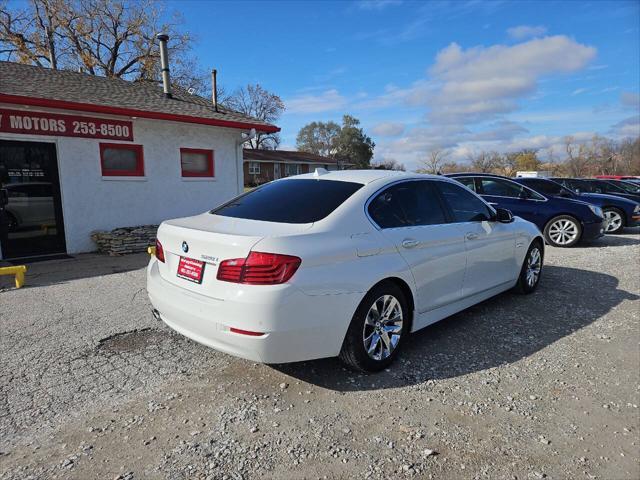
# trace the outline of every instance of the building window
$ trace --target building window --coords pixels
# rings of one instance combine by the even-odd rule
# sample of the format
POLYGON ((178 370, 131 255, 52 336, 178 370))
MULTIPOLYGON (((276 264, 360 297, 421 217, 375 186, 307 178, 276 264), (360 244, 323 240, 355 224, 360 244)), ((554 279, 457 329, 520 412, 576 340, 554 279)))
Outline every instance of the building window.
POLYGON ((143 149, 142 145, 100 143, 100 155, 102 176, 144 176, 144 172, 143 149))
POLYGON ((250 162, 249 165, 249 174, 253 174, 255 175, 260 174, 260 164, 256 162, 250 162))
POLYGON ((185 148, 181 148, 180 151, 181 171, 182 177, 214 177, 214 154, 213 150, 209 150, 185 148))
POLYGON ((285 170, 286 176, 300 175, 301 171, 301 166, 298 164, 286 164, 285 166, 285 170))

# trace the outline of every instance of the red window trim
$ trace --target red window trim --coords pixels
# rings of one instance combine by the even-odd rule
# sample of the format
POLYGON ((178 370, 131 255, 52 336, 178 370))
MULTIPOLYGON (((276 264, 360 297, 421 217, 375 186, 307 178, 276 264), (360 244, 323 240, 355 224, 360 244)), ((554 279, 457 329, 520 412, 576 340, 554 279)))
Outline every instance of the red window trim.
POLYGON ((180 164, 182 177, 215 177, 215 172, 214 151, 207 149, 180 148, 180 164), (182 164, 182 153, 198 153, 207 155, 208 164, 208 168, 205 172, 201 172, 185 171, 182 164))
POLYGON ((134 144, 108 143, 101 143, 99 144, 100 150, 100 161, 102 176, 144 176, 144 167, 143 146, 134 144), (137 164, 135 170, 119 170, 105 169, 104 164, 104 150, 108 148, 113 149, 132 150, 136 152, 137 156, 137 164))

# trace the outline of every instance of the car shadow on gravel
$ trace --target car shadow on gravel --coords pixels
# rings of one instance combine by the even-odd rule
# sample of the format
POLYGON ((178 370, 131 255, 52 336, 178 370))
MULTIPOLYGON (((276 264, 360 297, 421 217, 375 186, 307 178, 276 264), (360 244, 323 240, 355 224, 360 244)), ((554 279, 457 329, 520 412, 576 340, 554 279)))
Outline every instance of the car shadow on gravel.
POLYGON ((640 245, 640 238, 635 238, 629 235, 607 235, 595 240, 583 242, 577 246, 582 247, 591 248, 594 247, 616 247, 627 246, 640 245))
MULTIPOLYGON (((141 253, 119 256, 111 256, 100 254, 90 253, 88 254, 80 254, 71 258, 43 261, 26 265, 27 269, 25 288, 46 286, 63 283, 74 280, 126 272, 144 268, 149 262, 149 254, 141 253)), ((13 277, 7 276, 0 276, 0 288, 10 288, 13 284, 13 277)))
POLYGON ((534 294, 523 296, 507 292, 474 306, 411 335, 405 345, 401 357, 387 370, 374 375, 359 374, 346 369, 337 359, 330 359, 271 366, 283 373, 317 386, 339 391, 361 391, 403 387, 421 384, 430 380, 452 378, 516 362, 575 332, 597 320, 625 300, 639 299, 639 296, 618 288, 618 281, 614 276, 596 272, 558 266, 546 266, 539 288, 534 294))

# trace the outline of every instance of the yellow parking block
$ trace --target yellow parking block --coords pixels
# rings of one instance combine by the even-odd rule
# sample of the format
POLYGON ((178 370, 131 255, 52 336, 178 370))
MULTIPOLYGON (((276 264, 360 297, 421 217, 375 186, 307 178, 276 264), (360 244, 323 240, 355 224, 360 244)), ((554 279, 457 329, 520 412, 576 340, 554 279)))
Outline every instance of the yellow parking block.
POLYGON ((149 246, 147 250, 148 254, 152 256, 155 256, 156 252, 156 247, 154 246, 149 246))
POLYGON ((25 281, 25 274, 28 268, 24 265, 19 265, 21 266, 0 267, 0 275, 15 275, 15 282, 16 288, 20 288, 24 285, 25 281))

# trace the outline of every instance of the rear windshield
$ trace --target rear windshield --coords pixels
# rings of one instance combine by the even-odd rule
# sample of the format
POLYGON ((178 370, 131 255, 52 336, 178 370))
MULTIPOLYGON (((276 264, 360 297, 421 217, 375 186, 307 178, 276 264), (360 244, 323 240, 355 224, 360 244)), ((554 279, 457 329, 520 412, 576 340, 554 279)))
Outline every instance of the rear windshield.
POLYGON ((326 217, 331 213, 354 193, 364 184, 339 181, 307 179, 294 179, 274 182, 264 185, 242 195, 210 212, 222 216, 254 220, 282 223, 299 224, 316 222, 326 217))

